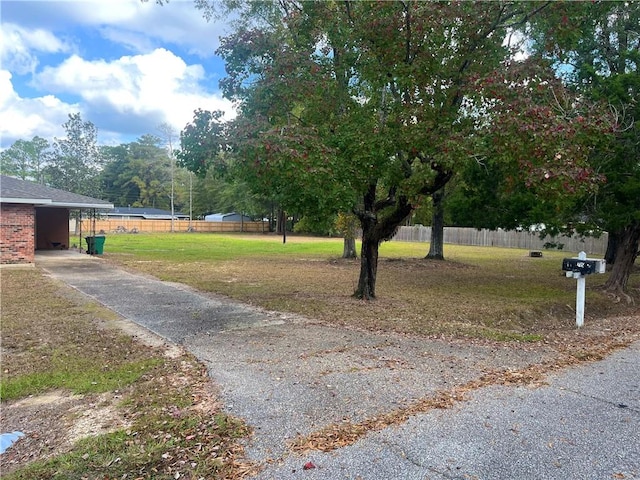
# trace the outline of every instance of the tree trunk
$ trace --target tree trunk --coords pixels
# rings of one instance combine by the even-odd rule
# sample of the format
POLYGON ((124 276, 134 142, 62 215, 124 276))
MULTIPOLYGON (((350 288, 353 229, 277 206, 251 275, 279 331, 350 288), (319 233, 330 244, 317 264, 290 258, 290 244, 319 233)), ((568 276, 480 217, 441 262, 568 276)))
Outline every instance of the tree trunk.
POLYGON ((286 214, 283 209, 279 209, 277 218, 276 229, 277 233, 282 235, 283 239, 283 244, 287 243, 286 242, 286 227, 287 219, 286 214))
POLYGON ((426 257, 427 259, 444 260, 443 246, 444 244, 444 192, 445 188, 444 187, 432 194, 432 199, 433 209, 432 218, 431 239, 429 252, 426 257))
POLYGON ((363 233, 361 251, 361 265, 358 286, 354 294, 354 297, 365 300, 371 300, 375 298, 376 279, 377 275, 378 255, 380 240, 376 238, 375 231, 375 223, 371 220, 367 225, 363 225, 363 233))
POLYGON ((608 266, 613 266, 615 262, 616 254, 617 247, 619 242, 618 239, 617 232, 609 232, 607 245, 606 252, 604 258, 608 266))
POLYGON ((615 251, 615 262, 609 277, 603 286, 604 290, 618 297, 624 297, 631 302, 631 298, 625 293, 629 277, 634 267, 635 260, 638 256, 640 245, 640 222, 636 222, 615 233, 615 237, 617 237, 617 247, 615 251))
POLYGON ((358 285, 353 297, 369 300, 375 298, 375 294, 379 246, 383 241, 391 239, 399 227, 413 209, 406 196, 396 196, 393 188, 386 199, 376 201, 376 184, 372 184, 364 196, 364 210, 357 214, 361 224, 362 232, 361 267, 358 285), (384 211, 383 216, 378 212, 384 211))
POLYGON ((277 211, 276 220, 276 233, 279 234, 283 234, 284 228, 285 227, 284 220, 284 212, 280 207, 277 211))
POLYGON ((357 258, 355 238, 344 238, 344 242, 343 253, 342 258, 350 259, 353 258, 353 259, 357 258))
MULTIPOLYGON (((379 246, 381 242, 392 239, 398 228, 413 211, 413 206, 406 196, 397 194, 397 187, 391 187, 386 198, 376 201, 377 181, 373 181, 368 187, 363 199, 363 209, 358 212, 354 212, 360 221, 362 231, 361 270, 357 288, 353 296, 362 299, 375 299, 375 294, 379 246)), ((434 180, 420 191, 420 195, 432 195, 443 188, 452 177, 452 173, 433 161, 430 166, 436 173, 434 180)))

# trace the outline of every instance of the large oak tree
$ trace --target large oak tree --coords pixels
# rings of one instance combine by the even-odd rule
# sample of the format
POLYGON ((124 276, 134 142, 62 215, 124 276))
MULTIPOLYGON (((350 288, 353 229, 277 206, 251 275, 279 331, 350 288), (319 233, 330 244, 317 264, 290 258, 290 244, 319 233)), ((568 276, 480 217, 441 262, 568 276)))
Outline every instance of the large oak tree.
MULTIPOLYGON (((226 60, 227 76, 221 84, 226 95, 237 102, 240 114, 227 132, 228 143, 236 154, 244 178, 255 187, 276 194, 284 206, 332 212, 351 209, 359 219, 362 232, 361 270, 355 297, 367 299, 375 297, 379 243, 392 237, 398 227, 421 201, 443 188, 463 165, 477 160, 478 153, 486 147, 483 135, 492 133, 484 124, 495 121, 490 111, 495 107, 509 113, 508 99, 496 97, 495 80, 504 70, 521 69, 505 38, 547 7, 547 3, 499 2, 301 2, 282 0, 278 2, 227 3, 237 20, 234 31, 222 41, 218 53, 226 60)), ((540 150, 537 164, 546 162, 552 171, 563 168, 567 158, 546 147, 540 150)), ((503 148, 501 160, 511 162, 524 160, 508 156, 503 148)), ((211 9, 211 4, 201 1, 200 8, 211 9)), ((519 93, 530 93, 531 89, 521 88, 519 93)), ((537 84, 545 88, 544 82, 538 78, 537 84)), ((503 88, 512 84, 501 82, 503 88)))
POLYGON ((502 45, 503 30, 516 16, 515 9, 498 3, 481 9, 474 4, 395 2, 286 2, 253 4, 240 12, 243 20, 233 34, 223 40, 219 52, 227 62, 228 76, 223 85, 228 96, 240 102, 241 113, 234 130, 237 149, 247 161, 246 174, 280 196, 283 203, 313 205, 325 210, 352 208, 360 221, 363 234, 360 278, 355 294, 359 298, 375 298, 378 244, 390 238, 421 196, 437 192, 452 176, 455 155, 443 150, 468 126, 460 119, 459 110, 469 78, 483 74, 484 62, 492 68, 507 54, 502 45))

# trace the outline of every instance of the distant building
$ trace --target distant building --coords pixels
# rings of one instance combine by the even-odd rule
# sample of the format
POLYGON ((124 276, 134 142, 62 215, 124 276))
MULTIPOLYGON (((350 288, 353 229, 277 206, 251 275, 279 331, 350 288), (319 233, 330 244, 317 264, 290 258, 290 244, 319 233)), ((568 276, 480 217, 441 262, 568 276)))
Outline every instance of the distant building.
POLYGON ((204 219, 209 222, 251 222, 254 220, 250 217, 245 215, 231 212, 233 213, 218 213, 214 214, 206 215, 204 219))
MULTIPOLYGON (((137 220, 171 220, 171 212, 162 209, 143 207, 116 207, 105 214, 108 219, 137 220)), ((174 212, 173 219, 180 220, 189 220, 189 215, 178 212, 174 212)))

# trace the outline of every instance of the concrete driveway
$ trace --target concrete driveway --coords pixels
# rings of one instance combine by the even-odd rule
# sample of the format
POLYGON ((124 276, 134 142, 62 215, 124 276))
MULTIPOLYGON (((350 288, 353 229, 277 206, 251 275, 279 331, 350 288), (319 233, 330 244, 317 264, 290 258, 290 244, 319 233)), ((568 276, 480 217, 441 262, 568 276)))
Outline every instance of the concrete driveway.
MULTIPOLYGON (((36 263, 51 275, 90 296, 131 321, 192 352, 206 365, 213 380, 220 386, 226 411, 244 419, 255 431, 245 448, 248 458, 264 466, 257 478, 264 479, 595 479, 640 478, 640 343, 614 354, 603 361, 583 365, 548 376, 543 386, 491 386, 475 389, 447 409, 428 408, 434 398, 486 376, 555 359, 556 351, 519 345, 430 339, 331 326, 308 319, 265 311, 194 291, 190 288, 123 271, 98 258, 67 252, 63 255, 38 255, 36 263), (292 440, 303 446, 308 437, 320 431, 337 431, 344 425, 369 425, 368 433, 354 443, 336 441, 341 447, 328 452, 291 450, 292 440), (404 421, 375 423, 393 412, 412 412, 404 421), (302 468, 311 461, 315 468, 302 468)), ((332 443, 331 433, 320 436, 327 443, 332 443)))

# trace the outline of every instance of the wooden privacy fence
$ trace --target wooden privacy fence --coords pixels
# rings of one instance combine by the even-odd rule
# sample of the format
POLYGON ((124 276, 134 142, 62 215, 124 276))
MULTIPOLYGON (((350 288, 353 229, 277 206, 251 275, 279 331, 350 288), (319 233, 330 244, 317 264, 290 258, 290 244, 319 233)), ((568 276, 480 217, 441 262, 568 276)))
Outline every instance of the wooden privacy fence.
MULTIPOLYGON (((268 222, 215 222, 179 220, 174 220, 173 224, 174 232, 234 232, 263 233, 268 231, 268 222)), ((102 230, 106 233, 150 233, 171 232, 171 220, 149 220, 137 219, 133 220, 113 219, 107 220, 95 220, 95 232, 102 230)), ((83 235, 94 231, 94 221, 91 219, 82 219, 82 229, 83 235)), ((72 224, 71 231, 78 232, 78 229, 72 224)))
MULTIPOLYGON (((605 233, 598 238, 588 237, 582 237, 578 235, 550 237, 541 240, 536 232, 524 231, 510 231, 498 230, 494 231, 485 229, 479 230, 473 228, 453 227, 444 227, 444 243, 461 245, 484 246, 491 246, 511 248, 518 248, 532 250, 540 250, 548 248, 572 252, 584 251, 588 254, 594 254, 605 255, 608 237, 605 233)), ((393 240, 413 242, 431 242, 431 227, 418 225, 400 227, 393 240)))

